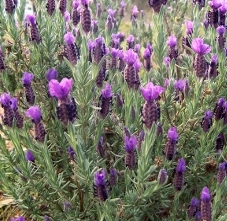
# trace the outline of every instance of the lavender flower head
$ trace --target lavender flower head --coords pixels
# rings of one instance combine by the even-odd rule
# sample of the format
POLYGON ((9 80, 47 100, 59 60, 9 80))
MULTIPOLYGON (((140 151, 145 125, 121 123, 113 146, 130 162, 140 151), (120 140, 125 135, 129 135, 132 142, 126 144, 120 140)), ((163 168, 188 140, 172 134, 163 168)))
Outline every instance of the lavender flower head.
POLYGON ((53 68, 52 68, 48 70, 46 74, 46 78, 48 82, 52 80, 52 79, 56 79, 58 75, 58 72, 53 68))
POLYGON ((125 136, 124 139, 125 148, 126 152, 133 152, 135 149, 137 144, 137 140, 135 135, 130 136, 132 137, 125 136))
POLYGON ((71 33, 73 32, 67 32, 64 36, 64 40, 67 45, 69 45, 74 44, 75 40, 75 38, 73 34, 71 33))
POLYGON ((204 42, 202 38, 196 38, 192 40, 192 42, 191 47, 194 52, 198 54, 203 55, 207 54, 211 51, 211 47, 209 45, 205 44, 204 43, 204 42))
POLYGON ((125 40, 129 43, 133 43, 135 41, 135 37, 133 35, 129 35, 127 39, 125 40))
POLYGON ((103 99, 104 98, 111 98, 113 95, 111 88, 111 85, 110 84, 106 84, 105 88, 101 91, 103 99))
POLYGON ((213 1, 209 1, 208 3, 211 8, 217 10, 222 4, 220 0, 211 0, 213 1))
POLYGON ((133 51, 133 49, 131 49, 127 50, 124 54, 124 58, 125 62, 129 65, 132 65, 136 62, 138 58, 138 54, 133 51))
POLYGON ((26 160, 29 161, 34 162, 35 160, 35 158, 33 154, 30 150, 27 150, 26 153, 26 160))
POLYGON ((194 25, 193 21, 186 20, 185 22, 186 28, 186 33, 187 35, 191 35, 193 33, 193 29, 194 25))
POLYGON ((34 122, 38 122, 40 121, 42 116, 41 117, 41 112, 39 107, 37 106, 31 106, 26 112, 25 114, 26 116, 31 118, 33 121, 34 122))
POLYGON ((171 61, 170 57, 164 57, 163 61, 166 66, 169 67, 171 62, 171 61))
POLYGON ((226 31, 226 30, 225 26, 219 26, 219 28, 218 26, 216 30, 219 35, 224 35, 226 31))
POLYGON ((116 58, 118 54, 119 49, 113 48, 111 48, 111 57, 112 57, 116 58))
POLYGON ((179 173, 183 173, 186 169, 185 160, 182 158, 181 157, 178 161, 177 168, 176 166, 176 171, 179 173))
POLYGON ((174 88, 180 91, 183 91, 186 85, 186 80, 180 79, 174 83, 174 88))
POLYGON ((142 65, 141 62, 140 63, 138 59, 133 65, 135 69, 136 72, 138 73, 142 65))
POLYGON ((105 182, 106 178, 106 173, 104 169, 103 169, 100 171, 95 172, 94 177, 94 182, 96 186, 101 186, 105 185, 106 181, 105 182))
POLYGON ((168 37, 167 44, 170 48, 174 48, 177 44, 177 40, 175 36, 171 35, 173 36, 168 37))
POLYGON ((178 140, 178 136, 177 129, 175 127, 171 127, 168 131, 168 135, 167 133, 168 138, 172 143, 176 143, 178 140))
POLYGON ((141 92, 143 97, 146 101, 153 101, 158 98, 159 95, 164 92, 164 88, 160 86, 155 85, 151 82, 150 82, 143 88, 142 86, 140 89, 141 92))
POLYGON ((25 221, 25 218, 22 216, 17 217, 15 220, 15 218, 11 218, 10 221, 25 221))
POLYGON ((11 102, 11 99, 10 94, 6 93, 5 93, 1 95, 0 98, 0 102, 2 105, 3 106, 8 107, 6 106, 10 106, 11 102))
POLYGON ((30 85, 32 80, 33 80, 34 76, 32 73, 24 72, 22 79, 23 86, 24 85, 30 85))
POLYGON ((75 159, 74 158, 75 152, 74 150, 70 145, 67 149, 67 151, 69 155, 71 160, 75 159))
POLYGON ((212 111, 208 110, 205 112, 205 114, 204 118, 207 120, 210 120, 208 119, 212 118, 213 114, 212 111))
POLYGON ((165 169, 161 169, 158 176, 158 181, 160 184, 164 184, 166 182, 168 178, 167 171, 165 169))
POLYGON ((64 78, 63 78, 60 83, 57 80, 53 79, 49 82, 49 91, 50 95, 59 99, 62 100, 68 97, 68 95, 71 89, 72 89, 73 81, 70 77, 70 79, 64 78))
POLYGON ((26 16, 26 20, 28 20, 31 24, 32 25, 36 25, 36 16, 34 15, 29 14, 26 16))
POLYGON ((121 8, 125 9, 126 5, 127 4, 123 1, 121 1, 120 6, 121 8))
POLYGON ((211 199, 210 193, 208 187, 204 187, 202 190, 201 195, 200 197, 201 201, 205 202, 209 202, 211 199))

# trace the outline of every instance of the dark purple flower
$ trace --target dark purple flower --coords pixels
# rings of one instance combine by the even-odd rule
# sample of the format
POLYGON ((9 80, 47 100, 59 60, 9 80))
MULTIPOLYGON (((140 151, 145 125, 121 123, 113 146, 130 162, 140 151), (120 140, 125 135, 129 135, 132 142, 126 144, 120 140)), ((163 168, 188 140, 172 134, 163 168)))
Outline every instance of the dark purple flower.
POLYGON ((33 80, 34 76, 32 73, 24 72, 22 79, 23 86, 24 85, 30 85, 32 80, 33 80))
POLYGON ((35 158, 33 154, 30 150, 27 150, 26 153, 26 160, 28 161, 35 162, 35 158))
POLYGON ((117 183, 117 172, 115 168, 111 168, 113 169, 110 169, 110 173, 109 182, 111 187, 115 186, 117 183))
POLYGON ((71 33, 73 32, 68 32, 64 35, 64 39, 65 43, 69 45, 74 44, 75 40, 75 38, 73 34, 71 33))
POLYGON ((141 67, 141 61, 140 63, 138 59, 133 65, 135 69, 136 73, 138 73, 141 67))
POLYGON ((158 180, 159 184, 165 184, 166 183, 168 179, 168 175, 166 170, 165 169, 161 169, 158 176, 158 180))
POLYGON ((126 152, 133 152, 135 149, 137 144, 137 140, 135 135, 130 136, 132 137, 125 136, 124 139, 125 148, 126 152))
POLYGON ((213 114, 212 111, 208 110, 205 112, 204 118, 207 119, 208 119, 212 118, 213 114))
POLYGON ((34 15, 29 14, 26 16, 26 20, 28 20, 31 24, 32 25, 36 25, 36 16, 34 15))
POLYGON ((48 70, 46 74, 46 78, 48 82, 52 80, 52 79, 56 79, 58 75, 58 72, 53 68, 52 68, 48 70))
POLYGON ((204 42, 202 38, 196 38, 192 40, 192 42, 191 47, 194 52, 198 54, 203 55, 207 54, 211 51, 211 47, 209 45, 205 44, 204 43, 204 42))
POLYGON ((80 1, 78 0, 74 0, 72 4, 73 8, 76 9, 79 7, 80 1))
POLYGON ((191 35, 193 33, 193 29, 194 25, 193 21, 186 20, 185 23, 186 29, 186 33, 187 35, 191 35))
POLYGON ((124 59, 127 64, 132 65, 136 62, 138 58, 138 54, 134 52, 134 50, 132 49, 127 50, 124 54, 124 59))
POLYGON ((112 18, 114 18, 117 12, 117 10, 109 9, 107 11, 109 16, 112 18))
POLYGON ((178 136, 177 129, 175 127, 171 127, 168 131, 168 135, 167 135, 169 140, 174 143, 176 143, 178 140, 178 136))
POLYGON ((140 88, 143 98, 147 101, 152 101, 158 98, 160 94, 164 92, 164 88, 160 86, 155 85, 151 82, 149 82, 144 88, 142 87, 140 88))
POLYGON ((105 88, 102 90, 102 97, 106 98, 110 98, 114 95, 113 94, 111 90, 111 85, 110 84, 106 84, 105 88))
POLYGON ((186 85, 186 80, 180 79, 178 80, 174 83, 174 88, 180 91, 183 91, 186 85))
POLYGON ((94 195, 98 197, 101 201, 105 201, 108 197, 108 192, 106 186, 106 173, 104 169, 103 169, 100 171, 95 172, 94 177, 94 195))
POLYGON ((61 82, 59 83, 57 80, 53 79, 49 82, 49 91, 50 95, 57 98, 61 100, 67 98, 69 93, 72 88, 73 82, 72 78, 68 79, 67 78, 63 78, 61 82))
POLYGON ((216 30, 219 35, 224 35, 226 31, 226 30, 225 26, 218 26, 216 30))
POLYGON ((218 55, 216 54, 214 54, 211 59, 211 62, 215 64, 219 63, 218 62, 218 55))
POLYGON ((221 184, 224 179, 225 179, 226 175, 226 162, 222 162, 224 163, 220 163, 219 166, 218 170, 217 179, 218 184, 221 184))
POLYGON ((1 102, 2 106, 7 106, 5 107, 10 106, 11 102, 11 98, 9 93, 5 93, 1 95, 0 98, 0 104, 1 102))
POLYGON ((190 205, 193 206, 197 206, 199 204, 199 200, 195 197, 194 196, 191 200, 190 205))
POLYGON ((71 204, 68 202, 64 202, 64 209, 65 211, 69 211, 71 208, 71 204))
POLYGON ((177 44, 177 40, 175 36, 171 35, 173 36, 168 37, 167 44, 170 48, 174 48, 177 44))
POLYGON ((202 220, 211 221, 212 219, 212 210, 211 197, 208 187, 204 187, 202 190, 200 198, 201 200, 201 218, 202 220))
POLYGON ((52 220, 49 216, 45 215, 44 217, 44 221, 52 221, 52 220))
POLYGON ((198 209, 199 200, 197 198, 193 197, 191 200, 190 205, 188 209, 188 216, 191 220, 194 216, 195 218, 196 213, 198 209))
POLYGON ((70 145, 67 149, 69 155, 71 160, 74 160, 75 151, 74 150, 70 145))
POLYGON ((34 122, 39 122, 41 119, 41 112, 39 107, 37 106, 31 106, 26 112, 25 114, 26 116, 31 118, 34 122))

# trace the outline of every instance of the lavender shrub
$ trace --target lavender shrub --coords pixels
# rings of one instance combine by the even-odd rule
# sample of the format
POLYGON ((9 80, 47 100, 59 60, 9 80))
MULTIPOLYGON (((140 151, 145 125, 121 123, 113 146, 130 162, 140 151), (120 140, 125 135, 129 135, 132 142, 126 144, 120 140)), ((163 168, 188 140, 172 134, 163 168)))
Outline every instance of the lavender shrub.
MULTIPOLYGON (((14 199, 13 203, 21 211, 10 219, 19 221, 36 220, 108 220, 112 221, 123 220, 164 220, 227 220, 226 210, 227 206, 226 180, 227 162, 226 140, 227 136, 227 104, 226 76, 225 21, 226 6, 224 1, 195 1, 178 0, 146 1, 146 6, 149 10, 141 11, 140 5, 136 5, 131 1, 86 0, 34 1, 35 14, 24 16, 25 0, 17 1, 0 1, 0 102, 1 106, 0 149, 0 191, 14 199), (204 20, 208 20, 206 27, 202 24, 204 20), (208 8, 210 18, 205 17, 208 8)), ((4 212, 0 207, 0 220, 8 221, 7 206, 4 212)))

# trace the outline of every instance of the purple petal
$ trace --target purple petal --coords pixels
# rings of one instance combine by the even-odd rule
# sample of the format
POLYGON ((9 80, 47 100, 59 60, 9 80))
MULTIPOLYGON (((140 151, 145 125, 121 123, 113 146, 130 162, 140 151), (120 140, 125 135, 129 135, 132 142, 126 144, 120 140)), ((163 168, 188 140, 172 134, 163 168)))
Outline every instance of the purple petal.
POLYGON ((210 194, 208 187, 204 187, 202 190, 201 195, 200 197, 201 201, 205 202, 210 201, 211 197, 210 194))
POLYGON ((58 72, 53 68, 52 68, 48 70, 46 74, 46 78, 48 82, 53 79, 56 79, 58 75, 58 72))
POLYGON ((11 101, 10 103, 11 99, 10 94, 9 93, 5 93, 1 95, 0 98, 0 102, 2 105, 3 106, 10 106, 11 101))
POLYGON ((18 99, 13 97, 12 99, 11 97, 11 105, 10 105, 13 110, 16 110, 18 106, 18 99))
POLYGON ((106 98, 110 98, 114 95, 113 94, 111 90, 111 85, 110 84, 106 84, 105 88, 101 91, 103 97, 106 98))
POLYGON ((32 79, 33 81, 34 75, 32 73, 24 72, 22 79, 22 83, 25 85, 27 85, 31 84, 32 79))
POLYGON ((180 90, 178 91, 183 91, 186 85, 186 80, 180 79, 174 83, 174 88, 180 90))
POLYGON ((192 40, 192 42, 191 47, 193 51, 199 54, 203 55, 207 54, 211 51, 211 47, 209 45, 205 44, 204 45, 203 39, 199 38, 196 38, 192 40))
POLYGON ((135 150, 137 144, 137 140, 135 135, 130 136, 132 137, 125 136, 124 139, 125 149, 127 152, 131 152, 135 150))
POLYGON ((36 16, 34 15, 29 14, 26 16, 26 20, 27 20, 33 25, 37 24, 36 23, 36 16))
POLYGON ((168 37, 167 44, 169 47, 173 48, 177 45, 177 41, 176 37, 172 35, 173 36, 168 37))
POLYGON ((41 117, 41 112, 39 107, 37 106, 31 106, 25 113, 26 116, 31 118, 34 122, 36 122, 40 121, 41 117))
POLYGON ((103 169, 100 171, 95 172, 94 177, 94 182, 96 186, 105 185, 106 173, 104 169, 103 169))
POLYGON ((71 33, 73 32, 68 32, 64 35, 64 39, 65 43, 69 45, 74 44, 75 40, 75 38, 73 34, 71 33))
POLYGON ((178 138, 178 136, 177 129, 175 127, 171 127, 168 131, 168 135, 167 135, 169 139, 170 140, 172 141, 170 142, 177 142, 178 138))
POLYGON ((176 171, 181 173, 185 171, 186 169, 185 160, 182 158, 181 157, 178 161, 178 162, 177 166, 176 171))
POLYGON ((131 49, 127 50, 124 54, 124 59, 127 64, 132 65, 136 62, 138 58, 138 54, 133 51, 133 49, 131 49))
POLYGON ((193 21, 186 20, 185 23, 186 27, 186 31, 187 35, 192 34, 193 33, 193 29, 194 25, 193 21))

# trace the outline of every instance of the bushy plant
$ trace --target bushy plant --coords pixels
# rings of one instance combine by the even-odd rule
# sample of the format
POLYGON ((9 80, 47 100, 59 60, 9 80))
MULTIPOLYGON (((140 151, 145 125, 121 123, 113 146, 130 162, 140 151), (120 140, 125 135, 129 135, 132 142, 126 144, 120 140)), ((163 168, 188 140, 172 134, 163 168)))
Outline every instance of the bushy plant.
POLYGON ((148 1, 150 24, 145 23, 145 14, 130 2, 101 0, 90 2, 86 0, 34 1, 35 14, 24 16, 25 0, 21 0, 20 5, 12 0, 0 1, 0 29, 1 33, 0 74, 0 102, 3 110, 0 143, 0 189, 7 195, 12 196, 21 212, 20 217, 11 218, 14 220, 138 220, 227 220, 226 209, 226 172, 227 168, 225 143, 227 118, 226 85, 225 19, 226 5, 222 2, 212 1, 203 5, 203 1, 195 1, 191 2, 182 0, 170 1, 148 1), (126 6, 129 12, 129 20, 125 20, 126 6), (207 11, 209 20, 205 21, 207 11))

